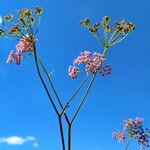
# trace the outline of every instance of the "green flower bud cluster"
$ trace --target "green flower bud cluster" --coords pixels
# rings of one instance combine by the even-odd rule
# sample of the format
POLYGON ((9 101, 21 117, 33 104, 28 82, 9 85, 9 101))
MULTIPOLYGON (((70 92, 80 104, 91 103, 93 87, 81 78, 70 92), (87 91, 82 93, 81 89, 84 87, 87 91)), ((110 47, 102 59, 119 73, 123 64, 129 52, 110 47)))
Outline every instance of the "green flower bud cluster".
POLYGON ((0 28, 0 36, 4 37, 2 36, 4 36, 4 32, 3 29, 0 28))
POLYGON ((90 20, 88 19, 86 19, 82 21, 81 20, 80 25, 81 25, 85 26, 87 29, 88 27, 88 29, 91 33, 96 34, 97 30, 98 32, 99 23, 95 23, 92 28, 91 26, 90 28, 89 22, 90 24, 90 20))
POLYGON ((5 16, 4 19, 5 20, 9 22, 12 22, 13 18, 13 15, 11 14, 9 14, 5 16))
POLYGON ((40 18, 43 12, 43 9, 40 7, 36 7, 36 8, 32 10, 27 8, 23 9, 19 11, 18 11, 17 15, 17 19, 16 20, 12 14, 10 14, 6 15, 3 19, 2 25, 5 27, 2 29, 0 29, 0 36, 7 37, 7 38, 11 39, 13 39, 8 36, 16 36, 17 40, 19 39, 17 38, 22 38, 26 35, 33 35, 33 36, 37 33, 40 23, 40 18), (6 33, 5 36, 4 35, 4 33, 6 33))
POLYGON ((101 22, 102 25, 105 32, 112 32, 113 28, 109 25, 110 17, 108 16, 104 16, 101 22))
POLYGON ((80 25, 82 25, 86 27, 90 33, 92 33, 99 41, 103 46, 108 47, 115 44, 119 43, 121 41, 130 33, 135 29, 135 26, 130 22, 125 22, 124 20, 120 21, 115 21, 115 25, 113 26, 112 27, 109 23, 110 21, 110 17, 108 16, 104 16, 101 22, 95 23, 92 27, 90 24, 90 19, 85 19, 80 22, 80 25), (103 37, 99 35, 100 28, 104 33, 104 39, 100 39, 100 37, 103 37))
POLYGON ((134 30, 135 30, 135 26, 130 22, 126 22, 123 20, 121 21, 116 21, 115 24, 115 30, 114 28, 115 32, 120 33, 128 33, 134 30))
POLYGON ((41 16, 43 12, 43 9, 40 7, 36 7, 34 10, 35 15, 41 16))
POLYGON ((19 25, 17 24, 16 23, 13 27, 8 30, 8 34, 18 35, 20 31, 21 32, 20 28, 19 30, 19 25))

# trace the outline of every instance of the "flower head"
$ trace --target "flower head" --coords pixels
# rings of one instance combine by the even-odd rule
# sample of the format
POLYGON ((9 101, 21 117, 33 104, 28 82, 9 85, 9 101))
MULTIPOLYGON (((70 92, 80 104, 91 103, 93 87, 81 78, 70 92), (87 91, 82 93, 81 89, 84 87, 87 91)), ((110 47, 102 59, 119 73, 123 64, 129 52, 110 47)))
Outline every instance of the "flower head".
POLYGON ((6 63, 10 63, 13 62, 17 64, 18 66, 20 64, 21 60, 21 54, 19 52, 13 53, 15 52, 11 51, 6 62, 6 63))
POLYGON ((117 142, 124 142, 125 138, 125 136, 124 132, 120 131, 115 131, 117 132, 113 132, 112 137, 117 140, 119 141, 117 142))
POLYGON ((16 46, 16 52, 15 54, 12 50, 10 53, 6 62, 7 63, 15 62, 18 66, 21 62, 21 57, 22 53, 33 51, 34 41, 35 41, 32 35, 27 35, 29 34, 25 35, 22 39, 21 38, 18 44, 16 46))
POLYGON ((149 144, 150 133, 149 129, 145 128, 144 129, 143 122, 144 119, 139 117, 134 118, 136 119, 129 118, 123 121, 125 122, 123 123, 124 129, 122 131, 118 131, 113 133, 113 137, 119 141, 121 141, 120 136, 121 138, 121 133, 125 135, 124 139, 127 139, 128 137, 132 138, 136 140, 140 146, 141 149, 143 150, 147 148, 148 146, 149 148, 149 146, 148 142, 149 144))
MULTIPOLYGON (((84 69, 84 70, 86 73, 87 74, 96 74, 99 70, 102 75, 103 76, 109 75, 111 71, 111 69, 109 65, 108 64, 103 67, 103 63, 105 59, 105 55, 97 52, 84 51, 82 52, 81 52, 79 56, 74 60, 73 64, 76 65, 83 65, 84 69)), ((70 66, 69 69, 70 71, 70 66)))
MULTIPOLYGON (((21 52, 22 54, 22 52, 31 51, 33 50, 34 41, 32 41, 28 34, 22 38, 16 46, 16 48, 17 52, 21 52)), ((33 39, 32 35, 31 36, 33 39)))
POLYGON ((21 30, 19 29, 19 25, 17 24, 16 23, 13 27, 8 30, 8 32, 9 34, 18 35, 21 30))

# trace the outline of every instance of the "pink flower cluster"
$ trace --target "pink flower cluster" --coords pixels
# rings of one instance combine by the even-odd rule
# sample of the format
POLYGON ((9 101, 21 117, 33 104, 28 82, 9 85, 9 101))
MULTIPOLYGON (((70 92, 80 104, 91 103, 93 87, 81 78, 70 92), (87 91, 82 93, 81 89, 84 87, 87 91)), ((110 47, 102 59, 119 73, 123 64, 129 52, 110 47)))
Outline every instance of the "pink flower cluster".
POLYGON ((144 119, 139 117, 136 117, 134 121, 132 118, 131 118, 124 120, 124 127, 125 129, 130 128, 135 129, 139 127, 140 125, 141 127, 142 122, 143 124, 144 119))
MULTIPOLYGON (((73 64, 75 65, 79 65, 81 64, 85 66, 85 72, 88 74, 93 73, 93 74, 97 73, 98 70, 102 70, 101 71, 102 76, 109 75, 111 70, 110 66, 108 65, 106 65, 103 69, 102 67, 104 60, 105 60, 104 55, 97 52, 84 51, 82 52, 81 52, 79 56, 74 60, 73 64)), ((68 70, 69 77, 72 79, 78 78, 77 77, 77 73, 79 72, 79 68, 75 66, 70 66, 68 70)))
POLYGON ((21 54, 19 52, 13 53, 15 52, 11 51, 6 62, 7 63, 15 62, 18 66, 19 65, 21 61, 21 54))
POLYGON ((118 140, 118 142, 124 142, 125 138, 125 134, 124 133, 120 131, 115 131, 117 132, 113 132, 112 136, 113 138, 118 140))
POLYGON ((33 50, 33 46, 34 42, 33 42, 29 39, 29 35, 28 34, 21 39, 20 40, 18 44, 16 46, 16 52, 15 54, 12 50, 10 53, 6 62, 7 63, 15 62, 18 66, 19 65, 21 61, 21 54, 25 52, 32 51, 33 50))
POLYGON ((21 52, 19 53, 26 52, 32 50, 33 50, 33 41, 32 43, 29 39, 29 35, 26 35, 26 36, 22 38, 16 46, 16 48, 17 52, 21 52))
POLYGON ((143 150, 149 147, 150 130, 148 128, 144 128, 143 123, 144 119, 139 117, 137 117, 134 119, 131 118, 124 120, 124 124, 123 125, 124 127, 122 131, 117 131, 113 133, 113 138, 117 139, 120 143, 120 141, 122 142, 126 139, 130 138, 135 139, 138 143, 141 149, 143 150))

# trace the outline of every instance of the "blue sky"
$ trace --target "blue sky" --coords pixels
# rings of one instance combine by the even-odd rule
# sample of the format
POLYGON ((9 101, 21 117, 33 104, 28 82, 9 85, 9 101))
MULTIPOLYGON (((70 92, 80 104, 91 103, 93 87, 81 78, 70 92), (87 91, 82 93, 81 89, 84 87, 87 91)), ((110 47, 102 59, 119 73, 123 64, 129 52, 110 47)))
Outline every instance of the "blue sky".
MULTIPOLYGON (((73 59, 83 50, 97 51, 102 52, 102 49, 97 42, 84 28, 79 25, 79 21, 84 18, 91 18, 91 22, 100 21, 102 17, 107 15, 112 18, 112 22, 117 19, 124 19, 133 22, 136 26, 136 30, 126 39, 122 42, 110 48, 107 57, 107 62, 113 67, 112 75, 104 78, 98 76, 83 108, 77 119, 74 123, 73 130, 73 150, 120 150, 124 147, 112 139, 112 132, 122 127, 121 124, 123 119, 139 116, 145 119, 145 126, 150 127, 150 122, 149 111, 150 105, 149 98, 150 100, 149 83, 150 71, 149 69, 150 61, 149 57, 150 53, 150 47, 149 36, 150 30, 149 26, 150 22, 148 13, 150 6, 149 0, 78 0, 74 1, 68 0, 63 1, 29 0, 14 0, 12 1, 6 0, 0 4, 0 15, 4 16, 9 13, 15 13, 21 8, 33 8, 38 5, 42 6, 44 9, 40 31, 38 35, 38 52, 49 70, 54 72, 53 79, 61 99, 65 102, 80 82, 81 78, 75 81, 70 81, 67 76, 67 67, 71 64, 73 59)), ((19 146, 9 145, 0 142, 0 149, 5 150, 32 150, 37 149, 32 145, 37 142, 40 150, 45 150, 49 149, 56 150, 60 150, 59 132, 57 123, 57 119, 40 82, 36 72, 34 63, 32 58, 24 60, 19 67, 13 64, 9 65, 5 63, 9 52, 15 48, 15 43, 1 38, 0 41, 0 118, 0 138, 12 136, 17 136, 25 138, 29 136, 37 138, 19 146)), ((135 142, 129 149, 139 150, 135 142)), ((76 104, 77 100, 73 103, 76 104)))

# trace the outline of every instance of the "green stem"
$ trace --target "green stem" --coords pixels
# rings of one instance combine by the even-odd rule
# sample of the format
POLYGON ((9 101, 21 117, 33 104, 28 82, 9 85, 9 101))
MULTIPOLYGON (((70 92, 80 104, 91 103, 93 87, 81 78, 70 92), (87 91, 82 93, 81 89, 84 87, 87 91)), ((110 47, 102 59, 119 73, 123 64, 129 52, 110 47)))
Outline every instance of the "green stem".
POLYGON ((120 33, 114 37, 114 39, 109 41, 110 45, 112 45, 119 37, 121 33, 120 33))
MULTIPOLYGON (((98 36, 95 34, 91 32, 90 32, 97 40, 102 46, 106 46, 105 45, 100 39, 99 36, 98 36)), ((87 25, 84 26, 89 30, 90 27, 87 25)))
POLYGON ((83 80, 77 89, 68 101, 64 107, 61 113, 60 112, 61 116, 65 111, 67 107, 72 101, 73 99, 77 94, 83 86, 84 84, 87 80, 89 76, 88 74, 83 80))
POLYGON ((107 43, 107 39, 108 33, 105 29, 104 31, 105 43, 107 43))
POLYGON ((4 36, 4 38, 6 38, 10 40, 16 40, 13 38, 11 38, 7 36, 4 36))
POLYGON ((60 116, 58 111, 56 107, 54 101, 53 103, 53 99, 52 99, 47 87, 43 79, 39 68, 38 61, 37 57, 35 43, 34 46, 34 54, 35 62, 38 74, 41 81, 46 92, 53 107, 57 115, 59 120, 59 124, 61 137, 62 145, 62 149, 65 150, 65 146, 64 137, 62 123, 61 116, 60 116))
POLYGON ((101 43, 104 47, 105 45, 99 38, 96 34, 93 34, 94 36, 98 41, 99 43, 100 41, 100 45, 101 43))
POLYGON ((92 85, 95 78, 97 74, 98 73, 95 73, 92 78, 86 91, 84 95, 78 108, 71 120, 71 125, 79 112, 87 96, 92 85))
POLYGON ((58 121, 59 119, 59 124, 61 137, 62 145, 62 149, 65 150, 65 143, 63 129, 61 116, 59 114, 58 121))
MULTIPOLYGON (((78 109, 77 110, 72 118, 72 120, 71 120, 69 125, 68 128, 68 150, 71 150, 71 127, 73 123, 74 120, 78 114, 87 96, 90 90, 95 78, 97 74, 97 71, 93 76, 85 93, 82 99, 80 104, 79 105, 78 109)), ((106 55, 108 48, 109 47, 105 47, 103 53, 104 57, 106 55)))
MULTIPOLYGON (((43 63, 39 57, 37 55, 37 60, 38 60, 43 70, 47 77, 49 82, 56 97, 58 101, 61 108, 63 109, 63 105, 57 93, 53 83, 49 75, 49 74, 46 69, 43 63)), ((69 123, 69 119, 66 113, 64 113, 65 118, 67 122, 68 123, 69 123)), ((31 53, 31 54, 35 55, 32 53, 31 53)))
POLYGON ((114 31, 108 43, 112 43, 111 42, 114 37, 116 33, 115 31, 114 31))
POLYGON ((111 44, 111 46, 116 44, 120 42, 125 39, 128 35, 127 33, 124 37, 117 41, 111 44))
POLYGON ((38 26, 34 34, 36 37, 36 35, 38 32, 41 22, 41 16, 39 16, 38 22, 38 26))
POLYGON ((131 141, 131 138, 129 138, 128 141, 127 146, 126 144, 125 150, 127 150, 131 141))
POLYGON ((37 71, 40 79, 46 92, 53 107, 57 115, 59 116, 59 113, 55 105, 51 96, 45 83, 43 79, 39 68, 38 61, 37 57, 35 43, 34 46, 34 57, 37 71))
POLYGON ((68 150, 71 150, 71 129, 72 125, 70 124, 68 127, 68 150))

